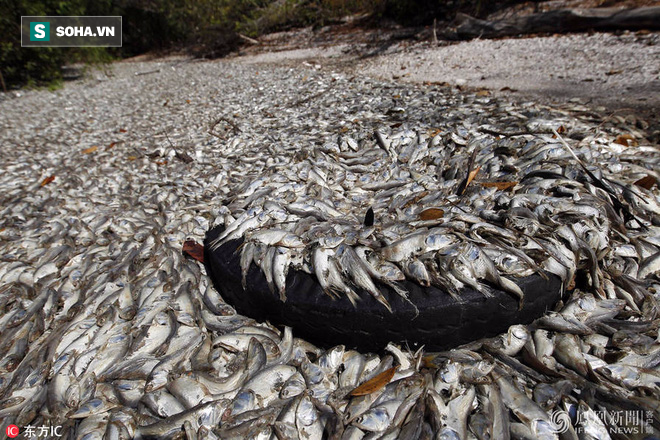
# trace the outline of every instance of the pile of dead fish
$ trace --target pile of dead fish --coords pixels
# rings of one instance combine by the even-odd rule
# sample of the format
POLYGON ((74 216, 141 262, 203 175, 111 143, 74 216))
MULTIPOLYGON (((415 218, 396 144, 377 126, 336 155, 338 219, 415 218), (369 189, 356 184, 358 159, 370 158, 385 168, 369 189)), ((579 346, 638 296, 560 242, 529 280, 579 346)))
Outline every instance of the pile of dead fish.
POLYGON ((314 274, 328 294, 346 294, 355 306, 360 299, 354 288, 367 292, 389 309, 389 302, 375 283, 388 286, 406 298, 406 292, 395 283, 407 278, 423 286, 436 285, 460 300, 460 290, 467 286, 490 296, 489 284, 515 295, 523 304, 523 293, 513 280, 544 270, 561 277, 565 284, 573 283, 576 270, 586 269, 592 287, 600 289, 603 276, 599 265, 626 265, 615 269, 627 276, 646 278, 658 264, 658 228, 652 223, 660 221, 660 205, 653 193, 632 183, 648 176, 644 162, 658 163, 658 154, 652 149, 626 149, 627 161, 618 160, 625 147, 615 143, 594 147, 591 139, 584 137, 576 153, 585 156, 583 161, 557 133, 495 138, 466 123, 458 132, 437 133, 432 137, 408 129, 385 134, 377 130, 374 139, 359 143, 348 136, 308 151, 305 157, 287 167, 262 169, 258 178, 247 182, 232 193, 224 231, 213 243, 214 249, 232 239, 245 239, 240 255, 244 287, 248 269, 253 263, 260 267, 271 289, 285 301, 286 279, 289 268, 314 274), (591 171, 584 163, 597 155, 619 169, 616 178, 603 175, 598 167, 591 171), (622 256, 632 257, 637 264, 623 262, 622 256))
POLYGON ((528 105, 513 105, 475 93, 461 93, 437 86, 403 85, 306 70, 245 67, 231 63, 118 64, 114 77, 68 86, 62 92, 33 91, 1 102, 0 141, 5 146, 0 183, 0 425, 17 425, 24 438, 111 439, 136 438, 243 439, 480 438, 609 438, 624 429, 658 435, 660 366, 658 186, 660 153, 643 139, 643 121, 601 120, 577 106, 571 113, 528 105), (362 290, 387 302, 383 287, 405 296, 397 282, 406 277, 424 285, 438 285, 459 298, 463 285, 480 290, 502 289, 518 296, 516 278, 543 270, 563 277, 568 292, 564 303, 530 326, 512 326, 507 334, 442 353, 412 352, 390 344, 382 354, 360 353, 340 345, 325 351, 295 337, 295 333, 237 315, 212 287, 200 264, 181 255, 181 245, 188 237, 199 241, 218 220, 226 224, 224 239, 245 238, 241 264, 257 263, 276 290, 282 292, 287 269, 308 270, 327 286, 328 293, 358 298, 362 290))

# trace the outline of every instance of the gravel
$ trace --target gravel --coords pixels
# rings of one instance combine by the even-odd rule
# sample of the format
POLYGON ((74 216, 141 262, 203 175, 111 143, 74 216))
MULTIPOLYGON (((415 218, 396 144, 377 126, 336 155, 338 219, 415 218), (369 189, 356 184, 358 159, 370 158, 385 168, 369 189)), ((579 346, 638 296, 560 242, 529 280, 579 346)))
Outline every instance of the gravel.
POLYGON ((638 35, 627 33, 620 35, 597 33, 519 39, 477 40, 440 47, 420 45, 399 53, 375 57, 357 66, 362 73, 385 78, 393 76, 412 82, 438 81, 465 86, 497 90, 508 88, 528 97, 537 96, 556 102, 564 102, 574 97, 582 102, 614 109, 627 109, 650 111, 660 107, 660 33, 638 35))

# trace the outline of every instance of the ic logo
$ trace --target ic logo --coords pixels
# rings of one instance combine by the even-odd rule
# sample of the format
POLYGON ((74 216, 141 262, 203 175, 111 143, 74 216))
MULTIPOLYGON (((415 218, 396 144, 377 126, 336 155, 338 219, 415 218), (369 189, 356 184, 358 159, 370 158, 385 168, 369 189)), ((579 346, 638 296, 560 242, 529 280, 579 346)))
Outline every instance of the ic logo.
POLYGON ((18 436, 19 434, 19 430, 18 426, 11 424, 13 425, 8 425, 6 429, 6 433, 7 437, 12 438, 14 438, 18 436))
POLYGON ((30 41, 50 41, 50 22, 30 22, 30 41))

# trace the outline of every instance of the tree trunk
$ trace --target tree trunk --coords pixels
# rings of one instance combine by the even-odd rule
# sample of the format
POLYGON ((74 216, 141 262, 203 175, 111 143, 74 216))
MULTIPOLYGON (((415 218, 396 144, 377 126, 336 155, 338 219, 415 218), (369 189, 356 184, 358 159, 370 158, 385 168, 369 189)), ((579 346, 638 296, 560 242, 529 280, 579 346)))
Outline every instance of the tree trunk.
POLYGON ((443 35, 449 39, 470 39, 479 37, 488 38, 534 33, 559 33, 592 30, 621 30, 660 29, 660 7, 643 7, 634 9, 599 8, 587 9, 565 9, 494 21, 480 20, 464 14, 458 14, 454 22, 454 27, 444 31, 443 35))

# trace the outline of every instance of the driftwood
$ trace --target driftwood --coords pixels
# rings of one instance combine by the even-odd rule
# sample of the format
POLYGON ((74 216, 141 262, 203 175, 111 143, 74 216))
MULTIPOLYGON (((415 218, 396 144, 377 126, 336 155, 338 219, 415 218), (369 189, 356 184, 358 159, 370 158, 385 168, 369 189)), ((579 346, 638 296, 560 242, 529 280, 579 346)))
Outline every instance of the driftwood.
POLYGON ((474 18, 465 14, 458 14, 453 24, 454 26, 444 31, 443 36, 449 39, 468 39, 480 37, 488 38, 533 33, 557 33, 593 30, 615 30, 624 29, 628 30, 653 29, 660 29, 660 7, 644 7, 632 9, 600 8, 584 9, 565 9, 494 21, 487 21, 474 18))

